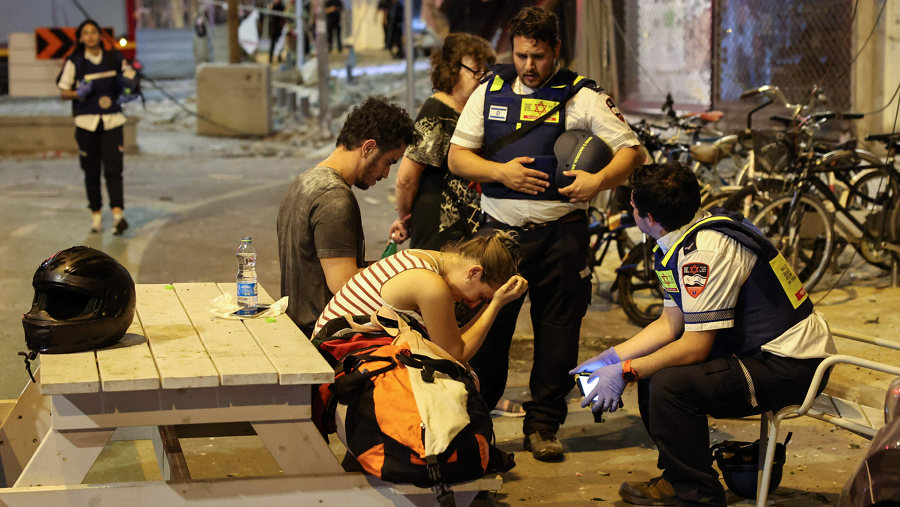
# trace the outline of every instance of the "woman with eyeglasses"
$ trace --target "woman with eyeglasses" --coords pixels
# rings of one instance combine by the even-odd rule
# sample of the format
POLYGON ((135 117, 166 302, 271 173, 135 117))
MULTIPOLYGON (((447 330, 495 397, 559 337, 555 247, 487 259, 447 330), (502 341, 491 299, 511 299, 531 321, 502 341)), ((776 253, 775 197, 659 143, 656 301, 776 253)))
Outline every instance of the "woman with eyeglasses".
POLYGON ((439 250, 448 243, 472 237, 478 227, 480 194, 469 182, 450 173, 447 163, 450 144, 459 116, 469 98, 496 60, 494 51, 485 39, 465 33, 452 33, 446 37, 441 49, 432 54, 431 80, 435 93, 424 102, 416 119, 416 127, 424 139, 417 145, 408 147, 399 167, 396 186, 396 200, 398 216, 390 228, 390 238, 399 245, 409 238, 411 249, 439 250))

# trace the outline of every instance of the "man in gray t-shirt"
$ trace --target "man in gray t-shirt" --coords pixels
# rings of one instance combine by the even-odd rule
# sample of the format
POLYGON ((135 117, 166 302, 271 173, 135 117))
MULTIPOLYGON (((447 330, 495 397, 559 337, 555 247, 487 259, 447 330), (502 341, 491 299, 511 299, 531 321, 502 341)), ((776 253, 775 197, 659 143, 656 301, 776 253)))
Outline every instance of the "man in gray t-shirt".
POLYGON ((279 248, 282 271, 281 293, 289 296, 288 316, 308 335, 333 294, 329 289, 319 258, 353 258, 356 269, 364 267, 364 237, 359 206, 351 189, 336 170, 329 167, 318 166, 308 170, 293 181, 281 205, 277 219, 279 248))
POLYGON ((288 315, 309 338, 316 321, 333 295, 364 265, 365 252, 361 213, 351 186, 366 189, 388 175, 390 168, 402 155, 408 145, 417 143, 419 138, 412 121, 403 109, 382 99, 369 98, 351 111, 338 137, 335 151, 321 163, 295 178, 280 206, 277 223, 282 296, 289 296, 288 315))

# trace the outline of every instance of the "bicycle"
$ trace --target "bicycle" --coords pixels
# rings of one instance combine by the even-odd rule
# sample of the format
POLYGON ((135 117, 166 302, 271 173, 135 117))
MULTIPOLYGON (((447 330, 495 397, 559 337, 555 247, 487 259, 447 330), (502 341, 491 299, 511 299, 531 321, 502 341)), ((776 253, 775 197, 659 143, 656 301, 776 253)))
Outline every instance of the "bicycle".
POLYGON ((631 238, 637 226, 633 218, 628 211, 618 212, 615 198, 604 212, 594 207, 589 210, 590 257, 589 265, 594 275, 603 263, 610 249, 612 242, 616 242, 616 250, 623 263, 615 270, 616 275, 609 292, 618 296, 618 302, 630 320, 636 325, 645 326, 657 319, 661 314, 662 290, 653 272, 654 260, 652 252, 653 244, 642 234, 640 243, 631 238), (619 223, 610 227, 611 217, 619 217, 619 223), (647 278, 648 272, 652 277, 647 278))
MULTIPOLYGON (((819 155, 813 148, 808 148, 790 163, 787 170, 793 175, 784 194, 771 196, 769 203, 762 207, 752 220, 782 253, 809 292, 817 285, 831 263, 847 245, 854 244, 866 261, 884 269, 889 267, 891 255, 883 245, 892 241, 887 234, 887 213, 892 203, 896 209, 900 175, 893 164, 893 155, 886 164, 875 158, 867 166, 855 151, 839 150, 819 155)), ((816 128, 826 121, 840 117, 840 113, 828 113, 810 114, 810 128, 816 128)), ((853 118, 860 115, 843 115, 853 118)))

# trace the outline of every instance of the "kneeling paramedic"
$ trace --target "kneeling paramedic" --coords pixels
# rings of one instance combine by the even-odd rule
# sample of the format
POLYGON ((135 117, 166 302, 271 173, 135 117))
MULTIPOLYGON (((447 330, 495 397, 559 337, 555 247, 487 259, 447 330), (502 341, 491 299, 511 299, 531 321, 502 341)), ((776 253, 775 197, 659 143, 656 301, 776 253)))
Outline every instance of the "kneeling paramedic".
POLYGON ((637 381, 640 414, 658 450, 662 476, 645 483, 625 482, 619 492, 626 502, 649 505, 726 505, 724 491, 711 462, 707 416, 718 418, 739 418, 802 403, 820 361, 836 352, 830 330, 786 260, 752 223, 735 213, 710 214, 700 208, 700 188, 694 173, 679 163, 639 167, 631 176, 633 213, 640 230, 657 240, 655 269, 665 295, 663 316, 629 340, 583 363, 571 373, 593 371, 590 380, 597 379, 596 387, 585 397, 582 407, 593 402, 593 411, 616 410, 626 384, 637 381))
MULTIPOLYGON (((594 82, 558 66, 560 43, 557 16, 535 6, 523 9, 511 22, 510 33, 514 64, 496 66, 495 73, 470 96, 456 126, 449 153, 449 171, 467 180, 481 183, 484 223, 478 234, 487 234, 496 229, 516 232, 520 247, 520 274, 528 281, 534 339, 534 361, 530 382, 532 400, 524 404, 524 446, 538 460, 555 461, 563 458, 563 448, 555 433, 567 417, 566 396, 575 384, 568 372, 577 362, 580 325, 590 300, 591 271, 587 266, 589 236, 586 212, 589 202, 599 191, 617 187, 643 160, 638 141, 612 101, 594 82), (555 148, 558 140, 578 129, 598 138, 590 145, 608 144, 610 159, 585 170, 560 167, 555 148)), ((470 362, 481 380, 482 393, 489 406, 494 406, 503 394, 507 379, 510 346, 523 298, 502 308, 480 350, 470 362)))

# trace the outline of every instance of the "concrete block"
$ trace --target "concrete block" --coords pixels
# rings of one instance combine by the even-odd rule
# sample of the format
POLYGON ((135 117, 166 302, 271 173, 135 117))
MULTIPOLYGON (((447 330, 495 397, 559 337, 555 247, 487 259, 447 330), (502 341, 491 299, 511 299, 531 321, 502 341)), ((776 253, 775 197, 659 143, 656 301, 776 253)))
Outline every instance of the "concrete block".
MULTIPOLYGON (((42 153, 50 151, 77 152, 77 144, 75 140, 75 127, 73 117, 69 116, 2 116, 0 120, 0 155, 42 153)), ((124 126, 124 150, 126 154, 133 154, 138 152, 136 133, 137 118, 127 118, 127 122, 124 126)))
POLYGON ((9 86, 9 95, 16 97, 44 97, 59 96, 59 91, 55 82, 64 62, 60 59, 52 60, 36 60, 36 53, 35 38, 33 33, 18 33, 10 33, 10 47, 8 64, 9 86))
POLYGON ((201 135, 233 137, 265 136, 272 132, 272 116, 271 112, 272 92, 270 81, 270 69, 267 65, 249 64, 229 64, 209 63, 199 65, 197 72, 197 108, 199 116, 210 121, 197 118, 197 133, 201 135))

